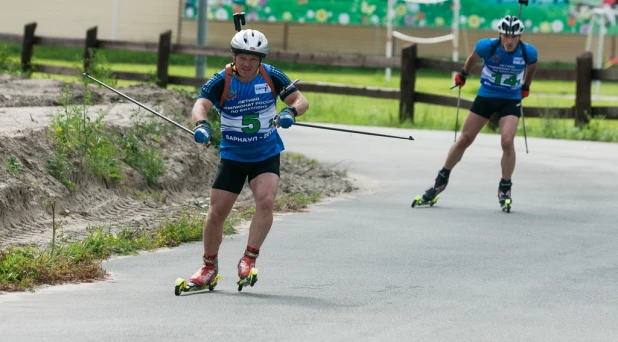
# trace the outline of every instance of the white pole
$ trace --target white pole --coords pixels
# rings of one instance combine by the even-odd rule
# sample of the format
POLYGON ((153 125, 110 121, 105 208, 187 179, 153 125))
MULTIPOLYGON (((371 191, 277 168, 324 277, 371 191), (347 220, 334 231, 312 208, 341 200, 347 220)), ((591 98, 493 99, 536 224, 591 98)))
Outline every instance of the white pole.
MULTIPOLYGON (((460 0, 453 0, 453 21, 451 26, 453 35, 454 35, 452 42, 453 43, 452 60, 457 63, 459 57, 458 50, 459 30, 459 26, 460 4, 460 0)), ((455 79, 454 78, 456 71, 452 71, 451 79, 455 79)))
MULTIPOLYGON (((392 41, 393 37, 392 34, 393 28, 394 12, 395 0, 387 0, 387 21, 386 25, 387 29, 386 46, 386 57, 392 57, 392 41)), ((391 78, 391 68, 385 68, 385 78, 386 82, 390 82, 391 78)))
POLYGON ((459 43, 458 45, 459 37, 459 25, 460 5, 460 0, 453 0, 453 13, 452 32, 454 36, 453 41, 452 61, 457 62, 459 54, 458 53, 459 43))
POLYGON ((593 34, 593 32, 596 16, 597 15, 593 14, 591 20, 590 19, 589 30, 587 35, 585 51, 591 51, 591 46, 593 34))
POLYGON ((113 0, 113 5, 112 12, 113 10, 112 17, 112 26, 111 39, 116 41, 117 37, 117 27, 118 7, 118 0, 113 0))
MULTIPOLYGON (((198 14, 197 37, 197 45, 203 46, 207 46, 207 39, 208 9, 208 0, 198 0, 198 14)), ((199 55, 201 56, 195 56, 196 68, 196 78, 204 78, 205 76, 207 65, 207 61, 205 56, 199 55)))

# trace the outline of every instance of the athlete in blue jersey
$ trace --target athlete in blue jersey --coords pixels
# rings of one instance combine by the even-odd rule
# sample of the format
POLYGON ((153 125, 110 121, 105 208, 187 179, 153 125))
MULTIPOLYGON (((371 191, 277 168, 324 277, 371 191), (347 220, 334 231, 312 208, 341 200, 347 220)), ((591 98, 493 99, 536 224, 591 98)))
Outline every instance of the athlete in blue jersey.
POLYGON ((296 117, 305 114, 309 105, 306 99, 283 72, 272 66, 261 63, 268 53, 269 48, 267 39, 261 32, 248 29, 236 33, 231 42, 233 63, 209 79, 203 87, 192 111, 192 119, 196 126, 195 141, 208 147, 211 139, 211 125, 206 121, 209 110, 214 106, 221 118, 221 128, 220 161, 210 194, 210 207, 204 224, 203 235, 204 250, 203 265, 189 280, 200 287, 216 283, 218 268, 218 251, 222 240, 224 223, 247 180, 253 193, 256 207, 250 226, 247 247, 238 265, 239 291, 245 285, 252 285, 257 280, 256 259, 273 222, 273 211, 280 173, 280 152, 284 150, 284 145, 277 131, 277 127, 290 128, 296 117), (277 96, 288 106, 276 114, 277 96))
POLYGON ((468 57, 462 70, 454 76, 455 85, 461 87, 465 86, 466 78, 471 70, 479 60, 483 59, 483 64, 480 81, 481 85, 464 123, 460 137, 450 149, 442 170, 440 170, 433 186, 427 190, 423 196, 418 196, 413 204, 434 204, 437 199, 437 195, 446 188, 451 171, 461 159, 465 151, 472 143, 482 128, 486 124, 493 113, 498 113, 501 138, 501 144, 503 152, 501 161, 502 177, 499 183, 498 196, 501 207, 507 205, 510 212, 512 177, 515 166, 515 159, 514 139, 521 114, 521 100, 529 95, 531 82, 536 71, 538 55, 535 47, 520 40, 525 27, 519 18, 511 16, 506 16, 498 23, 499 38, 491 39, 482 39, 476 44, 474 52, 468 57))

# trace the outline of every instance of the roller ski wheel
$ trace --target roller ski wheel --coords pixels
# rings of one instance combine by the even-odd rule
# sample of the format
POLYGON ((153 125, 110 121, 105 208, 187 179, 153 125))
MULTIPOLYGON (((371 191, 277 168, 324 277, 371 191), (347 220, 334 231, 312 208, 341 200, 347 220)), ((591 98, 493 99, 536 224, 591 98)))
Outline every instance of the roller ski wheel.
POLYGON ((191 292, 200 291, 208 289, 209 291, 213 291, 217 284, 220 279, 220 275, 217 275, 213 281, 209 284, 201 286, 195 284, 191 282, 187 282, 185 279, 181 278, 176 279, 175 284, 175 288, 174 295, 179 296, 184 292, 191 292))
POLYGON ((511 199, 506 199, 501 205, 502 211, 508 213, 510 213, 511 207, 511 199))
POLYGON ((424 201, 422 196, 418 195, 420 196, 416 196, 414 200, 411 205, 412 209, 413 208, 417 206, 424 206, 428 205, 431 207, 435 204, 436 204, 439 198, 439 195, 438 195, 431 200, 429 201, 424 201))
POLYGON ((238 282, 237 280, 238 289, 239 293, 244 288, 242 287, 249 286, 253 287, 255 283, 256 283, 258 279, 257 277, 258 273, 258 269, 256 268, 252 268, 249 275, 245 277, 239 278, 238 282))

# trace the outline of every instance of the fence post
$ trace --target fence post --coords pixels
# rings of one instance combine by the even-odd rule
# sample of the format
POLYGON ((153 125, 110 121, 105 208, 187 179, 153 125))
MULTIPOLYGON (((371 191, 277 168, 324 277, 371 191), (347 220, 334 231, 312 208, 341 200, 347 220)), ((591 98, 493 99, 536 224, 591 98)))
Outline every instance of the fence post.
POLYGON ((160 36, 158 49, 157 68, 157 84, 159 87, 166 88, 168 81, 168 72, 169 62, 171 50, 171 46, 172 30, 164 32, 160 36))
POLYGON ((576 93, 574 113, 575 124, 578 128, 589 123, 589 116, 591 113, 591 83, 592 79, 593 57, 591 52, 587 51, 578 55, 576 59, 576 93))
POLYGON ((22 47, 21 62, 22 71, 27 73, 32 70, 31 61, 33 53, 33 47, 35 43, 35 31, 37 24, 36 22, 25 25, 24 32, 22 47))
POLYGON ((415 89, 416 70, 417 48, 416 43, 402 49, 401 62, 400 98, 400 103, 399 118, 401 123, 409 119, 412 123, 414 120, 414 104, 415 94, 414 87, 415 89))
POLYGON ((95 52, 94 49, 98 48, 97 39, 97 28, 96 26, 87 30, 86 36, 85 45, 83 68, 84 72, 88 72, 90 65, 91 61, 94 57, 95 52))

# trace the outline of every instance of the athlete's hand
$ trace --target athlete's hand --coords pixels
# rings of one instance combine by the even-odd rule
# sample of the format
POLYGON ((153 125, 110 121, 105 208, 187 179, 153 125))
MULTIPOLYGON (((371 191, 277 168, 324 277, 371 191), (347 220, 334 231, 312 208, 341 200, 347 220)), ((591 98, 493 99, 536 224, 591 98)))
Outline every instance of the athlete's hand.
POLYGON ((293 107, 288 106, 281 111, 278 116, 277 123, 277 127, 280 127, 286 129, 292 126, 295 121, 295 118, 297 114, 296 109, 293 107))
POLYGON ((211 131, 211 127, 209 123, 205 121, 198 121, 196 126, 194 130, 194 139, 196 143, 200 143, 205 145, 208 147, 210 144, 211 137, 212 135, 211 131))
POLYGON ((464 70, 461 70, 459 73, 455 74, 454 78, 455 86, 463 87, 465 85, 466 79, 468 75, 464 70))
POLYGON ((521 98, 523 99, 529 96, 530 90, 529 86, 523 85, 521 87, 521 98))

